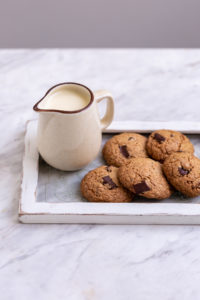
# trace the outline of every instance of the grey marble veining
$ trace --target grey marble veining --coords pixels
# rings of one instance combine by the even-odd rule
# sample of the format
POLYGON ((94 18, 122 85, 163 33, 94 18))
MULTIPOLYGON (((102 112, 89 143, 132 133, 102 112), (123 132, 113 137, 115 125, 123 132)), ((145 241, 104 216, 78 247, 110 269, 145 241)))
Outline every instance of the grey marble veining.
MULTIPOLYGON (((199 252, 200 226, 135 226, 67 225, 20 225, 17 220, 17 211, 22 171, 23 142, 26 121, 37 117, 32 110, 33 104, 45 93, 48 88, 56 83, 66 81, 77 81, 87 85, 93 90, 103 88, 110 90, 115 98, 115 120, 133 120, 200 120, 200 50, 93 50, 49 50, 0 50, 0 114, 1 118, 0 161, 0 188, 1 192, 0 205, 0 282, 1 300, 20 299, 68 299, 73 300, 86 299, 149 300, 153 299, 176 300, 199 299, 200 292, 199 283, 199 271, 200 265, 199 252)), ((197 154, 199 154, 198 136, 195 141, 197 154)))

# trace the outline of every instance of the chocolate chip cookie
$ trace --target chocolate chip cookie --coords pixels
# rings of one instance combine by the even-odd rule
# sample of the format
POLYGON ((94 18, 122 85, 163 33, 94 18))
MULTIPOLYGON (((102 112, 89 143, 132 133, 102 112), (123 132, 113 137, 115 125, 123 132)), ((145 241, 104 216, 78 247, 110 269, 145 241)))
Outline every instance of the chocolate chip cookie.
POLYGON ((188 138, 180 132, 171 130, 158 130, 153 132, 152 132, 149 137, 147 143, 147 151, 149 155, 150 156, 154 159, 160 161, 162 164, 165 159, 168 156, 172 153, 177 152, 185 152, 194 153, 194 148, 192 144, 188 138))
POLYGON ((118 179, 118 168, 111 166, 100 166, 86 174, 81 183, 81 192, 84 198, 91 202, 129 202, 133 199, 133 195, 127 190, 122 186, 118 179))
POLYGON ((190 153, 183 152, 181 153, 174 153, 167 157, 163 165, 163 169, 166 176, 170 183, 179 191, 185 195, 189 196, 190 197, 194 197, 200 195, 200 159, 199 159, 190 153))
POLYGON ((124 165, 119 168, 118 175, 119 179, 123 186, 130 190, 135 194, 148 198, 160 199, 164 199, 170 197, 172 193, 172 190, 164 175, 162 170, 162 166, 160 163, 149 158, 132 158, 130 162, 124 165))
POLYGON ((103 148, 103 156, 107 164, 116 166, 118 167, 128 162, 131 158, 140 157, 148 157, 146 149, 146 144, 147 138, 139 134, 133 133, 124 133, 117 135, 113 136, 110 140, 107 141, 103 148))
POLYGON ((177 152, 185 152, 194 153, 194 148, 192 144, 188 138, 184 135, 182 133, 170 130, 158 130, 152 133, 151 133, 148 139, 147 144, 147 149, 148 153, 152 158, 161 162, 163 162, 166 158, 168 156, 172 153, 177 152))

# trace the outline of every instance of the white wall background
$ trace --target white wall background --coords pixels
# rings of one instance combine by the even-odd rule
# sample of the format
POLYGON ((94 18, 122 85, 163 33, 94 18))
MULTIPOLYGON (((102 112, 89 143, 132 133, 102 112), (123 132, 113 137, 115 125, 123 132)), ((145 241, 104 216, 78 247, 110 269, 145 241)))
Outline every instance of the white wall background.
POLYGON ((200 47, 200 0, 56 0, 0 0, 0 47, 4 48, 9 47, 200 47))

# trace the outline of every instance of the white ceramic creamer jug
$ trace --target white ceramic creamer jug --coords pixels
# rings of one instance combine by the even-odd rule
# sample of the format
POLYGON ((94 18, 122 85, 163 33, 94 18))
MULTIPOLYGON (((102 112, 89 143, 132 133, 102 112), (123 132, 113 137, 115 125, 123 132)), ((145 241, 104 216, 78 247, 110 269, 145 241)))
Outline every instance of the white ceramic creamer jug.
POLYGON ((92 161, 97 155, 100 149, 102 138, 102 130, 106 128, 112 121, 114 113, 114 103, 111 94, 105 90, 101 90, 93 93, 89 88, 81 84, 70 82, 69 82, 56 85, 49 89, 43 98, 34 105, 33 109, 37 112, 39 112, 38 131, 38 150, 43 159, 50 165, 60 170, 69 171, 76 170, 82 168, 92 161), (104 117, 100 119, 97 106, 97 103, 104 99, 107 99, 107 108, 104 117))

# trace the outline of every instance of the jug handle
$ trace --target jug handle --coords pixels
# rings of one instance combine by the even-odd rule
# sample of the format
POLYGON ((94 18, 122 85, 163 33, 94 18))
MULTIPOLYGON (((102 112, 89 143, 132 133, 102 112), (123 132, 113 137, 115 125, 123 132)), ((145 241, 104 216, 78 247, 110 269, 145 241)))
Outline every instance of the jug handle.
POLYGON ((114 101, 112 96, 110 92, 106 90, 99 90, 94 92, 94 96, 96 103, 98 103, 105 99, 107 99, 107 103, 106 112, 102 119, 101 117, 100 123, 101 121, 101 129, 103 130, 109 126, 113 119, 114 115, 114 101))

